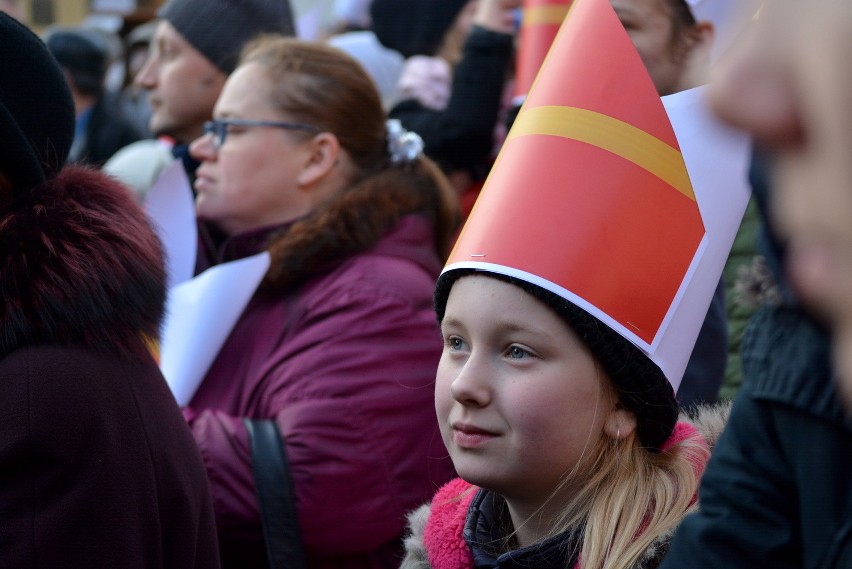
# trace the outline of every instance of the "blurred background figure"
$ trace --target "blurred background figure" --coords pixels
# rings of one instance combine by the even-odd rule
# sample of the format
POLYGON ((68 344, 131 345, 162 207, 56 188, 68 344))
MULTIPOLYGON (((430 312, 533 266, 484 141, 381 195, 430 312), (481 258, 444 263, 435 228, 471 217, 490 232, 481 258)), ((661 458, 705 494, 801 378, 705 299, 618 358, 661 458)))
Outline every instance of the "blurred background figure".
POLYGON ((759 147, 754 160, 754 190, 763 220, 759 243, 767 268, 760 291, 776 290, 750 321, 743 340, 743 385, 735 399, 730 419, 705 473, 700 490, 701 511, 685 520, 675 537, 664 567, 835 569, 852 567, 852 410, 848 364, 852 347, 848 341, 850 299, 852 295, 852 170, 849 158, 852 147, 852 73, 848 64, 852 49, 852 6, 848 2, 779 0, 766 3, 750 32, 725 61, 711 90, 715 111, 732 124, 751 132, 759 147), (844 390, 847 394, 845 411, 841 404, 844 390))
POLYGON ((26 20, 23 8, 20 0, 0 0, 0 11, 5 13, 19 21, 26 23, 26 20))
POLYGON ((344 51, 358 61, 374 81, 382 99, 383 106, 387 107, 396 101, 398 90, 397 86, 404 62, 404 58, 400 53, 381 44, 372 30, 352 30, 331 35, 327 40, 329 44, 344 51))
POLYGON ((107 91, 105 82, 110 56, 110 46, 102 31, 79 28, 53 28, 46 33, 45 38, 49 50, 59 63, 67 78, 75 105, 76 119, 75 137, 69 156, 70 162, 85 163, 100 166, 121 148, 145 137, 146 133, 131 122, 124 113, 116 95, 107 91))
POLYGON ((122 105, 127 117, 142 131, 151 136, 148 126, 152 112, 148 98, 148 91, 136 83, 136 77, 147 61, 157 25, 157 21, 150 21, 136 27, 125 37, 124 68, 124 80, 120 96, 122 105))
POLYGON ((390 109, 389 116, 400 120, 405 127, 423 136, 426 153, 442 167, 462 200, 463 217, 468 213, 488 172, 505 133, 503 115, 509 104, 511 66, 513 61, 517 10, 522 0, 425 0, 412 3, 399 0, 374 0, 371 6, 372 27, 382 44, 401 53, 406 59, 397 86, 397 101, 390 109))
POLYGON ((335 34, 350 31, 360 31, 369 29, 371 25, 370 10, 370 5, 373 0, 336 0, 333 7, 332 16, 331 33, 335 34))
POLYGON ((158 336, 166 298, 162 248, 142 212, 120 184, 91 168, 64 165, 74 137, 75 109, 64 75, 40 39, 15 19, 0 13, 0 191, 0 494, 2 567, 123 567, 135 569, 201 569, 219 567, 213 506, 202 458, 148 347, 158 336))

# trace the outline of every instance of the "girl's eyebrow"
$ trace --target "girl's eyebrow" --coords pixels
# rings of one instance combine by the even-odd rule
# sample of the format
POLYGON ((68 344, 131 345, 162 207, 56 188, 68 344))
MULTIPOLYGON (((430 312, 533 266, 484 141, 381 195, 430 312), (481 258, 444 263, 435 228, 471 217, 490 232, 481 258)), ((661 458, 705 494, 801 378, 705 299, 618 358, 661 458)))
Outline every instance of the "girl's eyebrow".
MULTIPOLYGON (((521 332, 548 337, 552 335, 545 330, 537 326, 523 325, 513 320, 502 318, 496 322, 496 326, 500 327, 506 332, 512 333, 521 332)), ((441 323, 442 331, 446 327, 461 328, 465 327, 462 321, 455 317, 447 316, 441 323)))

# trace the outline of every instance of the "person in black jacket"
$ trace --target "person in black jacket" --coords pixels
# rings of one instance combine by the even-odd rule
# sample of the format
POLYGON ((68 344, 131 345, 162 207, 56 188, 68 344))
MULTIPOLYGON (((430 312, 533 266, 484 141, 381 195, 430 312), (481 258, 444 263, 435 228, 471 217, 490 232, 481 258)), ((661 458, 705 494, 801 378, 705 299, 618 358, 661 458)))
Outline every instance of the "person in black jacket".
POLYGON ((201 455, 150 350, 158 335, 166 297, 162 249, 154 232, 128 192, 114 180, 90 168, 64 165, 74 134, 74 105, 61 71, 43 43, 24 26, 0 12, 0 148, 0 521, 0 568, 102 567, 203 569, 219 567, 217 538, 210 493, 201 455))
MULTIPOLYGON (((701 511, 682 522, 663 567, 814 569, 847 569, 852 565, 852 400, 843 408, 841 393, 849 388, 847 334, 850 294, 849 220, 852 215, 849 166, 852 81, 847 59, 851 53, 852 8, 848 3, 817 0, 806 5, 790 0, 781 0, 766 6, 751 36, 724 68, 712 92, 717 112, 733 124, 748 129, 763 148, 753 162, 753 187, 765 221, 759 244, 779 288, 779 303, 765 307, 751 319, 743 339, 742 354, 744 383, 735 400, 728 424, 715 449, 700 488, 701 511)), ((754 290, 766 291, 763 283, 754 290)))
MULTIPOLYGON (((404 98, 389 111, 389 116, 400 120, 405 128, 418 133, 424 140, 426 154, 438 162, 460 193, 483 181, 488 172, 495 153, 495 127, 498 123, 505 84, 514 53, 515 20, 513 11, 521 5, 520 0, 482 0, 476 7, 469 34, 464 42, 460 59, 453 69, 449 97, 444 108, 430 108, 416 98, 404 98)), ((416 54, 434 56, 453 21, 446 15, 458 16, 468 2, 426 3, 434 16, 417 25, 408 36, 403 36, 404 31, 397 28, 386 29, 380 8, 399 1, 381 0, 373 4, 374 31, 386 46, 399 50, 408 57, 416 54)))
POLYGON ((109 50, 106 38, 98 30, 78 28, 55 29, 47 35, 46 44, 66 75, 75 105, 76 117, 75 135, 69 157, 69 161, 100 166, 122 147, 146 137, 146 133, 135 125, 125 114, 116 95, 107 91, 104 84, 108 64, 109 50))

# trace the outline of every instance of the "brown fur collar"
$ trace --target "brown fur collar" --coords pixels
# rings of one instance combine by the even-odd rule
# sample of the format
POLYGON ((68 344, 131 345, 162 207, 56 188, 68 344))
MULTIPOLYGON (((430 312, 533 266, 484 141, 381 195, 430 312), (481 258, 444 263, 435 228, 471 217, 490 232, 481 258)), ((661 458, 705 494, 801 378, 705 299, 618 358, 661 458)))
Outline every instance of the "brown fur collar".
POLYGON ((19 192, 0 207, 0 358, 19 348, 30 345, 78 346, 126 357, 142 357, 146 352, 143 338, 157 338, 165 301, 165 277, 160 244, 128 190, 106 175, 82 167, 69 167, 56 177, 27 192, 19 192))
POLYGON ((435 250, 442 259, 446 257, 458 217, 458 205, 446 180, 438 176, 437 166, 421 159, 416 166, 384 169, 361 180, 305 218, 295 223, 271 244, 269 250, 273 260, 264 281, 263 287, 281 290, 335 267, 354 254, 368 250, 397 225, 403 216, 415 213, 423 214, 434 226, 435 250))

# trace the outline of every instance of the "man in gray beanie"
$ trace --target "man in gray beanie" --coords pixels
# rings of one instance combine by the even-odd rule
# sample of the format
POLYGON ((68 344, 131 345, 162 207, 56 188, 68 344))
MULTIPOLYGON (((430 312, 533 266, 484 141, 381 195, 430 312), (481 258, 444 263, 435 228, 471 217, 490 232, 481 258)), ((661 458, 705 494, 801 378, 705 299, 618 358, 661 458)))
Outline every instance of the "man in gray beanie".
MULTIPOLYGON (((203 124, 212 118, 213 108, 228 75, 235 67, 241 50, 248 41, 263 33, 277 33, 290 36, 294 35, 294 20, 288 0, 168 0, 158 12, 159 21, 148 60, 135 79, 138 85, 148 90, 152 113, 148 129, 158 137, 167 137, 175 142, 171 152, 174 157, 181 158, 191 179, 198 164, 188 156, 188 143, 203 134, 203 124)), ((126 148, 106 164, 105 169, 129 184, 140 194, 144 194, 156 179, 165 161, 161 155, 165 150, 154 141, 145 141, 126 148), (159 164, 155 172, 138 173, 139 164, 159 164)))

